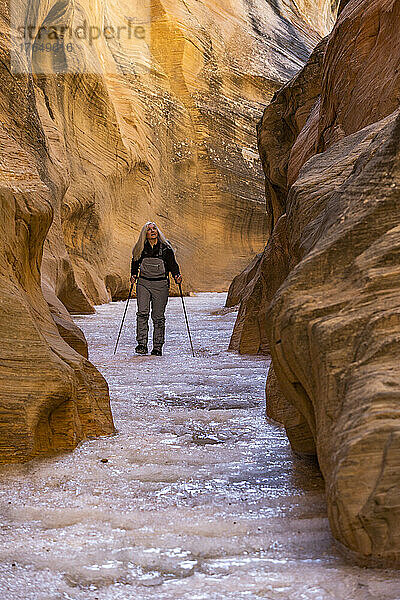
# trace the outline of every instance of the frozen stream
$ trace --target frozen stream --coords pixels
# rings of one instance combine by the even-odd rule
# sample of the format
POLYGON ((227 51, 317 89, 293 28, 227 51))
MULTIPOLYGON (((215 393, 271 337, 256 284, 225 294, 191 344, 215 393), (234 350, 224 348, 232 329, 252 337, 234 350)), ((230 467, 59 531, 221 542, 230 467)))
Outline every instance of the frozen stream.
POLYGON ((283 431, 264 420, 264 389, 268 362, 264 357, 242 356, 226 351, 236 313, 222 311, 226 294, 202 294, 186 300, 197 356, 191 356, 179 297, 170 299, 167 310, 167 340, 164 357, 134 356, 135 302, 131 303, 117 356, 112 353, 124 306, 123 302, 98 307, 97 314, 75 319, 88 338, 91 359, 108 380, 117 435, 85 442, 74 453, 21 465, 0 468, 0 592, 2 600, 138 600, 153 599, 222 600, 226 599, 309 600, 400 600, 400 578, 394 571, 361 569, 346 563, 334 547, 327 523, 322 480, 315 465, 294 458, 283 431))

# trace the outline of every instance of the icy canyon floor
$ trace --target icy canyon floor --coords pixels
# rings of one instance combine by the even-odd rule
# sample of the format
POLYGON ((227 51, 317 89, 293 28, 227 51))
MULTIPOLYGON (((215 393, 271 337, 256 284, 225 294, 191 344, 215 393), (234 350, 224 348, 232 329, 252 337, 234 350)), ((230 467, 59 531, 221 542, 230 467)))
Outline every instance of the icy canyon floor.
POLYGON ((170 298, 167 309, 167 340, 162 357, 135 356, 135 301, 131 302, 117 355, 112 352, 125 305, 121 302, 97 307, 97 314, 75 318, 89 341, 90 358, 108 381, 117 434, 82 443, 72 454, 0 468, 0 593, 2 600, 139 600, 152 599, 213 600, 238 599, 299 600, 400 600, 400 575, 393 571, 363 569, 350 564, 337 551, 330 535, 325 506, 323 481, 315 464, 293 456, 283 430, 264 420, 264 389, 268 363, 266 357, 242 356, 226 351, 236 314, 222 310, 226 295, 209 293, 185 298, 197 356, 191 357, 180 298, 170 298))

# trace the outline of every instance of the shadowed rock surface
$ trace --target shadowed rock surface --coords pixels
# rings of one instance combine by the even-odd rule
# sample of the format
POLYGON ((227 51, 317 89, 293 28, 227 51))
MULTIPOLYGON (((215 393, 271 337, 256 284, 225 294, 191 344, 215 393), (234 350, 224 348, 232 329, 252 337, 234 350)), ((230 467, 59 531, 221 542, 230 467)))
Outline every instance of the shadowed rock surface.
POLYGON ((264 206, 262 169, 257 151, 254 127, 266 100, 307 60, 309 53, 330 26, 334 9, 327 0, 294 4, 235 1, 229 2, 132 2, 104 0, 94 7, 84 1, 59 3, 36 0, 28 5, 32 13, 27 16, 25 3, 0 1, 0 108, 1 112, 0 207, 0 334, 2 342, 0 374, 0 461, 22 461, 38 454, 70 449, 87 436, 114 432, 106 382, 88 361, 86 340, 67 313, 94 313, 94 305, 127 296, 131 248, 144 221, 154 218, 175 246, 187 289, 225 289, 231 279, 262 246, 268 229, 264 206), (131 15, 142 18, 145 36, 119 37, 99 34, 94 40, 72 39, 70 50, 65 42, 48 53, 43 46, 52 27, 97 27, 99 31, 126 25, 131 15), (36 17, 29 40, 17 36, 33 13, 36 17))
POLYGON ((399 294, 399 164, 400 118, 397 110, 392 117, 346 138, 321 155, 317 155, 307 163, 289 195, 288 228, 292 232, 291 245, 305 249, 305 256, 291 272, 273 299, 267 321, 271 352, 280 387, 288 401, 300 411, 314 436, 320 465, 327 485, 327 495, 330 519, 334 535, 360 555, 390 561, 399 559, 399 537, 395 498, 399 497, 399 452, 395 449, 400 429, 398 409, 400 382, 398 359, 400 325, 399 294), (333 163, 342 171, 335 179, 330 181, 325 173, 333 163), (325 195, 317 183, 324 172, 325 195), (296 232, 295 224, 300 221, 304 227, 296 232), (351 158, 358 155, 355 165, 351 158))
MULTIPOLYGON (((356 559, 367 563, 400 564, 399 500, 400 496, 400 418, 398 407, 400 396, 399 346, 400 332, 400 253, 400 154, 399 75, 400 45, 396 25, 399 21, 400 1, 348 2, 342 9, 327 45, 319 76, 320 97, 316 99, 305 124, 289 152, 281 187, 287 186, 288 193, 274 211, 277 217, 275 229, 264 251, 257 276, 251 283, 254 291, 261 284, 267 291, 256 309, 249 283, 243 294, 252 319, 265 317, 266 329, 259 329, 260 344, 269 344, 274 370, 267 384, 267 413, 285 423, 293 449, 303 453, 311 432, 326 485, 329 516, 333 534, 356 559), (293 406, 301 416, 304 437, 292 435, 292 410, 293 406), (287 261, 281 264, 282 248, 287 261)), ((259 140, 268 139, 269 120, 264 118, 259 140)), ((264 147, 268 165, 277 163, 278 158, 264 147)), ((236 347, 246 346, 246 342, 238 335, 236 347)), ((242 301, 241 312, 247 312, 242 301)))
POLYGON ((287 246, 286 221, 286 204, 288 189, 288 168, 294 142, 304 131, 308 131, 309 113, 316 102, 319 106, 319 95, 321 91, 321 68, 327 42, 326 38, 317 45, 308 62, 298 75, 274 95, 270 105, 265 109, 262 120, 258 125, 258 140, 266 181, 266 207, 271 233, 266 246, 255 266, 256 259, 232 281, 229 289, 227 303, 234 299, 241 303, 238 316, 229 348, 244 353, 269 353, 269 345, 265 330, 266 309, 277 289, 289 271, 291 259, 287 246))

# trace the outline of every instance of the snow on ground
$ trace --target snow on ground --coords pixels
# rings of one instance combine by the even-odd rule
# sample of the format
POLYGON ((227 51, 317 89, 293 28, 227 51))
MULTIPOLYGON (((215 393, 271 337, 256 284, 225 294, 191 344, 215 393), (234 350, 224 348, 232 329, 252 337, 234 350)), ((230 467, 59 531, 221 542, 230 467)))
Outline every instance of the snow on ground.
POLYGON ((96 314, 75 319, 89 340, 90 356, 109 383, 117 435, 84 442, 74 453, 20 465, 0 468, 0 592, 2 600, 143 600, 150 599, 215 600, 235 599, 304 600, 400 600, 400 578, 394 571, 360 569, 347 563, 335 549, 327 521, 322 479, 315 465, 293 457, 283 430, 266 422, 264 415, 264 389, 268 363, 265 357, 242 356, 226 351, 236 314, 222 310, 226 294, 209 293, 185 298, 197 356, 191 357, 180 298, 170 298, 167 310, 167 341, 163 357, 135 356, 135 301, 131 301, 117 354, 113 350, 125 304, 120 302, 98 307, 96 314))

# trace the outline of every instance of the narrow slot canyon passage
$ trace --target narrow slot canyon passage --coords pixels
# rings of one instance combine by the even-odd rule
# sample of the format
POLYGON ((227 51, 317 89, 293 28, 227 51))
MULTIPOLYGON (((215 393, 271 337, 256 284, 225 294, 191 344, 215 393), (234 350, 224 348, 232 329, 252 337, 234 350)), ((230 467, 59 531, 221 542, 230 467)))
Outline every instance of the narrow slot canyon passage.
POLYGON ((202 600, 244 599, 297 600, 394 600, 400 598, 400 579, 396 571, 365 569, 348 564, 335 547, 328 525, 322 478, 315 464, 293 455, 283 429, 267 422, 264 416, 265 388, 268 360, 261 356, 245 356, 226 351, 236 314, 223 309, 226 293, 203 293, 185 299, 197 357, 191 355, 180 298, 169 298, 164 356, 135 356, 135 301, 131 301, 117 354, 112 355, 124 307, 122 302, 99 306, 95 315, 76 317, 89 342, 90 358, 108 381, 117 434, 82 443, 72 454, 1 467, 0 590, 3 600, 119 600, 156 598, 202 600))

